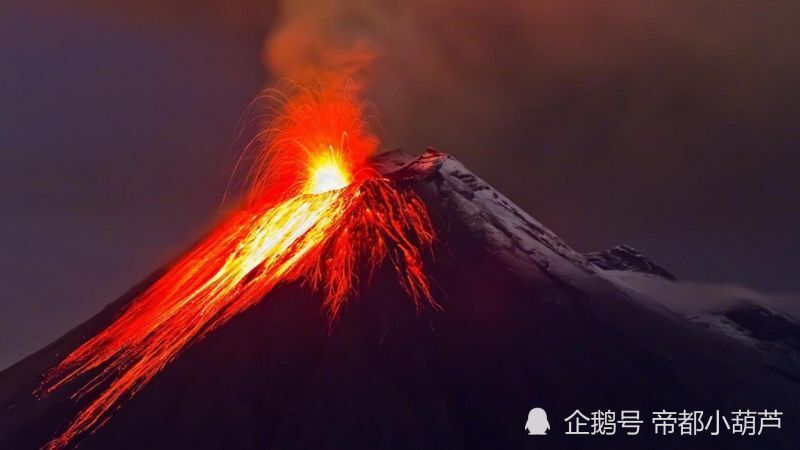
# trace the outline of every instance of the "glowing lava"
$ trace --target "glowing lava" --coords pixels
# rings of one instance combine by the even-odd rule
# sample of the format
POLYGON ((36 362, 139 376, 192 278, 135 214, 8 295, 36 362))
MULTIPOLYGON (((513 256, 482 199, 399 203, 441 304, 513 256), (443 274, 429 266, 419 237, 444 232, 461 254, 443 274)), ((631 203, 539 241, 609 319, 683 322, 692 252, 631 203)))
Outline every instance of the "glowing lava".
POLYGON ((325 294, 324 304, 333 319, 351 293, 360 270, 372 271, 388 257, 397 271, 399 281, 418 308, 423 300, 435 306, 422 265, 422 250, 431 246, 434 236, 424 203, 411 192, 383 178, 364 164, 378 143, 364 128, 360 107, 344 94, 328 91, 301 91, 286 102, 283 113, 267 131, 267 142, 259 156, 246 206, 234 213, 128 306, 111 325, 81 345, 48 373, 36 393, 44 396, 74 381, 81 383, 73 398, 95 393, 95 398, 77 416, 67 429, 45 446, 50 449, 65 448, 78 437, 99 427, 123 401, 133 396, 192 343, 260 301, 278 284, 302 280, 325 294))
POLYGON ((329 147, 328 151, 324 151, 311 162, 308 184, 305 190, 309 193, 316 194, 327 192, 327 191, 341 189, 350 184, 351 176, 347 171, 333 148, 329 147))

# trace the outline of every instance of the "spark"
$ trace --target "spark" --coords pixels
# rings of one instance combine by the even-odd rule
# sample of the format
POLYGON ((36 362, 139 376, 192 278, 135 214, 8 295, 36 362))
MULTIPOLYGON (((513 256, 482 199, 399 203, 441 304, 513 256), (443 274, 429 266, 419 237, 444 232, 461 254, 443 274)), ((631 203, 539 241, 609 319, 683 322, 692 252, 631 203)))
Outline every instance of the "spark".
POLYGON ((324 306, 333 320, 353 293, 360 270, 372 271, 388 258, 397 271, 399 281, 418 309, 424 301, 436 306, 423 267, 423 251, 434 243, 433 229, 423 202, 410 190, 382 177, 367 167, 366 160, 378 143, 365 129, 360 107, 347 96, 330 90, 312 91, 304 90, 289 99, 282 114, 269 129, 267 144, 262 148, 246 204, 215 228, 210 234, 129 305, 112 324, 82 344, 46 374, 36 393, 42 397, 80 379, 82 385, 70 397, 95 396, 62 433, 45 445, 47 449, 62 449, 101 426, 121 403, 135 395, 187 347, 262 300, 275 286, 299 280, 324 293, 324 306))

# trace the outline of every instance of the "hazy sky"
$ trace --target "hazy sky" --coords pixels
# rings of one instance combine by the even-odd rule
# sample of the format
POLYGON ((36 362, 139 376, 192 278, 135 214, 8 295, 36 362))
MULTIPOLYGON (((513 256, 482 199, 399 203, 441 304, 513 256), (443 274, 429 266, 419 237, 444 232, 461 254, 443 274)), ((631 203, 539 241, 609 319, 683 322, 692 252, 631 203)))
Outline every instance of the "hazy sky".
POLYGON ((113 10, 88 0, 71 9, 19 1, 0 8, 0 205, 0 273, 5 291, 0 297, 0 368, 39 348, 89 316, 194 241, 217 218, 220 199, 238 150, 234 135, 241 111, 273 75, 297 75, 298 68, 337 65, 354 49, 371 57, 366 74, 366 96, 380 110, 384 147, 420 152, 429 144, 453 154, 582 252, 628 242, 684 279, 739 282, 772 292, 798 292, 800 161, 800 40, 800 6, 794 1, 561 0, 476 2, 451 0, 373 1, 201 1, 183 10, 181 2, 122 1, 113 10))

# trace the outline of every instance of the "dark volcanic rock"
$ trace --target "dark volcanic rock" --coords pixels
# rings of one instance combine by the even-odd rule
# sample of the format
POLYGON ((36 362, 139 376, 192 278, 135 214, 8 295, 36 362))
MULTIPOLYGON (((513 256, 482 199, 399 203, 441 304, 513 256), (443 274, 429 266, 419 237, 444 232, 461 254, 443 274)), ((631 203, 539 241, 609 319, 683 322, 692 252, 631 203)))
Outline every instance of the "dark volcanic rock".
POLYGON ((651 274, 665 278, 669 280, 675 280, 674 275, 650 260, 632 247, 625 245, 617 245, 611 249, 598 252, 594 252, 585 254, 586 258, 595 265, 600 268, 606 270, 611 270, 632 271, 651 274))

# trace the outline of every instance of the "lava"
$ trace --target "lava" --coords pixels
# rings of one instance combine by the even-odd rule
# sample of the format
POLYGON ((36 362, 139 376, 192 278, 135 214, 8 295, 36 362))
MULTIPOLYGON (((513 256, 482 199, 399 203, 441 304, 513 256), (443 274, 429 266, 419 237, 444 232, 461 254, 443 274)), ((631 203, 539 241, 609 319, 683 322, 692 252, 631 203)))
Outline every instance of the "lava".
POLYGON ((44 446, 49 449, 65 448, 79 437, 100 427, 125 400, 131 398, 188 346, 263 299, 277 285, 299 280, 324 293, 324 306, 334 319, 351 294, 360 271, 372 271, 388 258, 397 271, 399 281, 418 308, 424 301, 436 306, 423 268, 422 255, 434 240, 433 228, 423 202, 412 192, 370 170, 366 161, 377 147, 377 141, 365 128, 361 107, 347 95, 332 89, 298 91, 285 102, 283 113, 264 131, 265 143, 260 149, 245 204, 232 214, 130 304, 112 324, 82 344, 46 374, 36 393, 42 397, 75 381, 81 386, 70 396, 74 399, 93 394, 94 398, 76 416, 69 427, 44 446))

